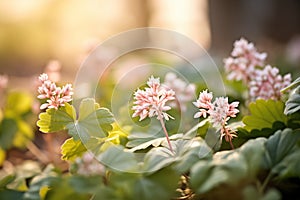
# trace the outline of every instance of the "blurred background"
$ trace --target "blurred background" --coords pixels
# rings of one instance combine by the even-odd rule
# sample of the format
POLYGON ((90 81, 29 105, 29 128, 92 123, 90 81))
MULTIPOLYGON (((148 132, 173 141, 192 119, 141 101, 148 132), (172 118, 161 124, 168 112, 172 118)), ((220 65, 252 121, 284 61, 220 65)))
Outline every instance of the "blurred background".
POLYGON ((10 84, 24 86, 23 82, 28 78, 43 72, 51 60, 58 60, 59 64, 52 62, 52 65, 61 65, 64 79, 73 80, 83 59, 94 47, 115 34, 131 29, 150 26, 170 29, 181 33, 201 44, 213 57, 217 63, 222 63, 222 59, 229 56, 234 41, 243 37, 255 43, 259 51, 268 53, 268 60, 270 64, 281 68, 286 72, 290 71, 299 72, 300 64, 300 1, 294 0, 267 0, 263 1, 257 0, 229 0, 225 1, 209 0, 136 0, 124 1, 112 0, 108 1, 100 0, 67 0, 63 1, 57 0, 0 0, 0 74, 7 74, 10 78, 10 84))

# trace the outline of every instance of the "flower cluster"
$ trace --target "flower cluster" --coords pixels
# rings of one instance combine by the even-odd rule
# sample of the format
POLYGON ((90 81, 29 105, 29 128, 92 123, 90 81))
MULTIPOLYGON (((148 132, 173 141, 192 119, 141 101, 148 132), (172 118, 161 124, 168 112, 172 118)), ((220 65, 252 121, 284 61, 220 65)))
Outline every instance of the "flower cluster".
POLYGON ((279 74, 279 70, 275 67, 271 67, 270 65, 265 66, 266 53, 258 53, 254 45, 246 40, 242 38, 234 43, 234 48, 231 54, 232 57, 230 57, 224 60, 225 65, 225 69, 228 74, 227 78, 230 80, 243 80, 247 85, 249 89, 249 96, 251 101, 261 98, 262 99, 270 99, 279 100, 282 94, 281 94, 280 90, 289 85, 291 81, 291 76, 292 75, 288 74, 283 77, 279 74))
POLYGON ((168 104, 172 107, 179 107, 182 111, 186 111, 186 103, 191 101, 194 97, 195 91, 196 88, 194 84, 188 84, 176 76, 176 74, 170 72, 166 74, 165 79, 163 85, 163 87, 170 88, 175 92, 176 96, 176 102, 174 101, 170 102, 170 104, 168 104))
POLYGON ((248 41, 243 38, 239 39, 241 40, 235 41, 234 46, 234 48, 231 54, 231 57, 224 59, 225 67, 226 72, 228 73, 228 77, 226 77, 230 80, 238 80, 236 81, 242 80, 246 83, 248 83, 255 75, 256 67, 259 66, 261 67, 264 66, 265 58, 266 60, 267 54, 265 53, 259 53, 255 47, 253 43, 249 43, 248 41))
POLYGON ((42 99, 46 99, 46 103, 42 104, 39 109, 53 108, 58 110, 59 106, 64 106, 66 102, 68 102, 72 101, 73 90, 71 84, 67 84, 61 88, 62 87, 57 87, 55 83, 49 80, 48 75, 44 73, 39 76, 39 80, 41 85, 38 88, 38 92, 39 94, 37 98, 42 99))
POLYGON ((249 95, 252 100, 255 100, 256 98, 280 100, 282 93, 279 91, 291 84, 291 75, 287 74, 282 77, 279 73, 279 72, 278 68, 268 65, 262 70, 257 70, 257 74, 255 78, 253 78, 249 85, 250 87, 249 95))
POLYGON ((201 91, 199 97, 196 102, 193 102, 194 105, 199 108, 199 112, 197 112, 194 116, 194 118, 198 118, 202 116, 205 117, 203 118, 209 117, 210 121, 211 122, 213 127, 220 129, 221 133, 221 138, 224 137, 226 138, 224 139, 232 145, 231 141, 233 137, 235 137, 236 136, 234 132, 227 127, 227 122, 230 118, 231 117, 236 117, 236 115, 239 111, 237 108, 239 104, 239 102, 232 102, 230 105, 227 97, 219 97, 215 99, 216 100, 212 102, 213 97, 213 93, 206 91, 208 90, 201 91))
POLYGON ((163 118, 167 120, 172 117, 165 112, 171 109, 171 107, 166 105, 167 101, 174 100, 175 98, 175 92, 171 89, 165 89, 167 88, 161 86, 159 78, 155 78, 151 76, 146 84, 150 87, 146 87, 144 90, 138 89, 134 94, 134 104, 136 105, 131 108, 135 111, 131 117, 135 117, 139 116, 140 117, 140 121, 146 118, 146 117, 150 117, 157 116, 158 120, 163 118))

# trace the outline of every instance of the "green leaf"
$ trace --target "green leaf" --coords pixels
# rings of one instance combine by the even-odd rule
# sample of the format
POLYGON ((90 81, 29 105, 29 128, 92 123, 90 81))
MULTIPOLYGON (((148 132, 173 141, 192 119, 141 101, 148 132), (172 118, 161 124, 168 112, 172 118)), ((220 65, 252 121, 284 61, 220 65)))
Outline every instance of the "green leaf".
POLYGON ((126 151, 125 152, 123 147, 119 145, 115 145, 108 147, 104 152, 99 155, 97 159, 103 164, 107 166, 109 168, 116 171, 127 172, 137 172, 138 169, 139 171, 139 166, 134 154, 134 153, 126 151))
POLYGON ((286 106, 284 112, 286 115, 290 115, 295 113, 299 111, 300 109, 300 86, 298 86, 292 93, 286 103, 286 106))
POLYGON ((26 191, 23 199, 28 200, 39 200, 44 199, 44 197, 47 193, 49 191, 42 191, 48 188, 50 188, 61 181, 61 177, 58 175, 60 175, 55 167, 51 164, 48 164, 45 169, 31 180, 29 190, 26 191))
POLYGON ((178 174, 173 170, 169 168, 165 168, 165 169, 159 171, 155 173, 148 176, 145 176, 140 178, 135 182, 133 191, 134 191, 133 195, 131 199, 137 200, 144 199, 142 200, 164 199, 171 199, 173 196, 179 180, 179 174, 178 174), (165 175, 167 174, 168 176, 165 175))
POLYGON ((111 125, 114 121, 113 115, 112 114, 108 109, 104 108, 99 108, 98 104, 97 103, 96 104, 94 99, 89 98, 83 100, 80 105, 79 113, 79 117, 77 121, 75 123, 71 123, 66 126, 69 130, 69 134, 74 137, 75 140, 80 138, 83 142, 87 142, 91 136, 98 137, 102 138, 108 136, 108 131, 112 131, 112 125, 111 125), (83 113, 82 117, 81 113, 83 113))
POLYGON ((26 145, 28 141, 33 139, 34 135, 32 127, 24 121, 22 120, 17 120, 17 123, 18 129, 17 133, 14 138, 13 143, 14 146, 19 148, 23 148, 27 146, 26 145))
POLYGON ((9 117, 14 116, 18 116, 27 112, 31 110, 33 99, 32 100, 32 95, 24 92, 20 92, 16 91, 17 92, 13 92, 9 93, 6 101, 5 112, 6 112, 5 116, 9 115, 9 117))
POLYGON ((0 189, 4 188, 10 183, 14 181, 16 177, 14 174, 10 174, 8 175, 7 175, 0 180, 0 189))
POLYGON ((14 199, 18 200, 16 199, 22 199, 24 192, 14 190, 6 189, 0 189, 0 199, 7 200, 14 199))
POLYGON ((73 138, 69 138, 62 144, 61 149, 62 159, 64 160, 68 160, 73 161, 78 157, 80 157, 84 154, 83 153, 87 151, 86 147, 84 146, 80 140, 76 140, 76 142, 73 138))
POLYGON ((138 146, 154 140, 158 138, 164 138, 165 136, 162 130, 161 126, 151 126, 151 127, 141 131, 137 132, 133 132, 128 135, 128 143, 125 145, 130 148, 138 146))
POLYGON ((148 173, 152 173, 161 169, 169 165, 174 163, 174 167, 178 172, 183 173, 188 171, 192 165, 201 159, 208 159, 211 155, 212 151, 207 145, 204 140, 199 137, 192 140, 187 140, 181 139, 171 142, 174 151, 174 155, 170 150, 165 143, 165 147, 160 147, 151 149, 145 156, 144 161, 144 170, 148 173))
POLYGON ((285 125, 287 122, 287 117, 283 114, 284 108, 284 103, 280 101, 269 100, 265 100, 259 99, 254 102, 250 103, 249 108, 251 115, 247 116, 244 117, 242 121, 245 125, 245 127, 244 128, 248 131, 252 131, 250 130, 256 129, 260 130, 264 128, 272 128, 274 122, 279 121, 279 122, 283 122, 285 125))
MULTIPOLYGON (((151 146, 156 147, 157 147, 167 142, 165 135, 164 137, 161 137, 154 139, 151 140, 136 146, 128 151, 134 152, 138 150, 146 149, 147 148, 151 146)), ((183 137, 183 134, 176 134, 169 137, 170 140, 175 140, 183 137)))
POLYGON ((113 130, 111 125, 114 121, 113 116, 109 110, 105 108, 99 108, 99 106, 94 99, 88 98, 81 101, 80 105, 79 114, 78 120, 76 120, 76 114, 74 107, 67 103, 66 103, 64 107, 60 107, 58 110, 52 109, 47 109, 46 113, 41 113, 39 117, 40 119, 37 123, 41 131, 46 133, 51 132, 59 131, 68 129, 68 133, 76 140, 80 139, 84 142, 87 142, 91 136, 98 137, 105 137, 108 135, 108 131, 113 130))
POLYGON ((0 147, 4 150, 6 150, 12 147, 12 145, 14 138, 17 133, 18 129, 17 124, 17 122, 13 119, 4 118, 1 122, 0 127, 0 147))
POLYGON ((259 138, 254 140, 250 140, 246 143, 240 148, 235 150, 224 151, 218 152, 214 154, 211 160, 202 160, 196 163, 191 169, 191 176, 190 174, 191 185, 198 194, 202 194, 207 192, 223 184, 228 184, 232 185, 237 184, 241 181, 247 178, 251 179, 255 178, 256 175, 260 168, 261 164, 264 154, 264 144, 266 140, 265 138, 259 138))
POLYGON ((76 112, 74 108, 74 107, 67 103, 65 103, 65 106, 61 107, 60 106, 57 110, 53 108, 47 110, 39 115, 39 120, 37 123, 37 127, 38 125, 40 131, 45 133, 56 132, 61 130, 65 130, 69 124, 74 124, 76 119, 76 112))
MULTIPOLYGON (((290 155, 296 152, 295 148, 300 137, 300 131, 298 130, 285 129, 282 131, 280 130, 278 131, 268 139, 265 145, 266 151, 264 158, 264 163, 263 163, 265 168, 271 170, 271 173, 276 174, 281 173, 281 170, 286 170, 285 167, 292 163, 286 163, 286 160, 290 160, 291 159, 290 155)), ((286 174, 289 172, 283 172, 286 174)))

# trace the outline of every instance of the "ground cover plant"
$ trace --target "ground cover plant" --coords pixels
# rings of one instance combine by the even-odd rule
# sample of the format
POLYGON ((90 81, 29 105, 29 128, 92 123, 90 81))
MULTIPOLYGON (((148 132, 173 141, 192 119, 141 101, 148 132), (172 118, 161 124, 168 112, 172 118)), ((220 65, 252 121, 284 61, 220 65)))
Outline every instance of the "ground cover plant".
MULTIPOLYGON (((72 104, 73 89, 71 83, 59 86, 45 73, 40 75, 37 85, 37 97, 40 101, 40 113, 36 124, 41 133, 57 135, 64 131, 70 135, 61 146, 61 159, 69 162, 68 171, 62 171, 51 163, 42 167, 38 165, 31 165, 30 170, 24 166, 19 168, 12 166, 10 171, 5 168, 1 170, 0 189, 0 199, 143 199, 224 199, 224 197, 232 199, 288 199, 299 196, 300 178, 300 78, 292 79, 291 74, 281 75, 279 69, 266 63, 267 54, 259 52, 253 44, 242 38, 234 43, 234 48, 229 57, 224 60, 224 76, 227 80, 227 87, 232 89, 239 88, 239 95, 216 96, 213 91, 193 83, 187 83, 180 78, 180 74, 170 72, 161 77, 152 76, 146 77, 143 85, 132 92, 131 101, 126 109, 132 117, 117 122, 111 111, 93 98, 84 98, 77 109, 72 104), (130 126, 126 122, 132 119, 137 126, 130 126), (182 129, 178 128, 179 123, 185 124, 182 129)), ((31 101, 25 94, 10 94, 3 110, 0 127, 1 154, 14 145, 18 147, 26 146, 26 142, 19 144, 17 138, 24 137, 30 141, 30 126, 24 121, 30 112, 30 108, 14 106, 20 104, 16 100, 31 101), (22 95, 18 99, 13 95, 22 95)))

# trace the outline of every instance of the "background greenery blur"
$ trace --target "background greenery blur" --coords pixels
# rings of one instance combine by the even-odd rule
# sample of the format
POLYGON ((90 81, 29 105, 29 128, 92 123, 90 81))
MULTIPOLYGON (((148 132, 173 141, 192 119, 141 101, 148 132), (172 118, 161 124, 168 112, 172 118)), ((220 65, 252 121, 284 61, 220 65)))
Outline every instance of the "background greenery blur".
POLYGON ((190 0, 186 1, 180 0, 132 0, 124 1, 112 0, 108 1, 100 0, 67 0, 63 1, 55 0, 0 0, 0 74, 8 74, 12 83, 20 84, 17 80, 41 73, 49 60, 56 59, 62 63, 62 77, 72 80, 82 60, 80 58, 88 52, 93 45, 98 44, 113 35, 134 28, 150 26, 167 28, 184 34, 201 44, 215 57, 216 61, 222 61, 222 57, 227 57, 232 48, 233 41, 238 39, 242 36, 255 43, 260 51, 269 52, 269 58, 271 65, 276 65, 286 71, 294 71, 298 73, 300 66, 300 2, 295 0, 277 1, 268 0, 264 1, 256 0, 249 1, 243 0, 212 1, 202 0, 190 0))

